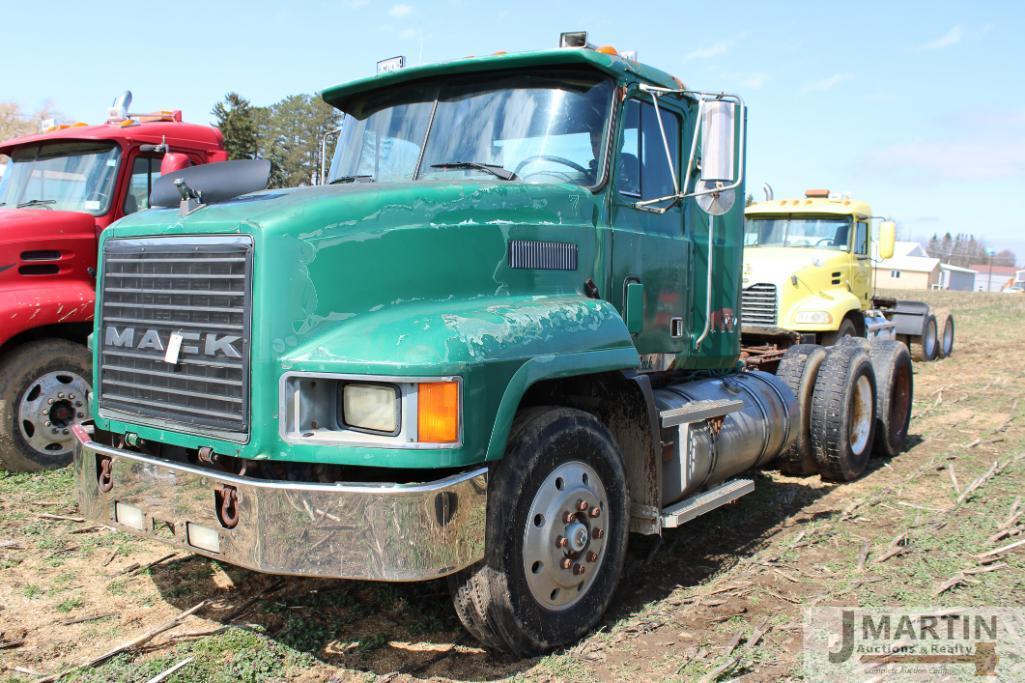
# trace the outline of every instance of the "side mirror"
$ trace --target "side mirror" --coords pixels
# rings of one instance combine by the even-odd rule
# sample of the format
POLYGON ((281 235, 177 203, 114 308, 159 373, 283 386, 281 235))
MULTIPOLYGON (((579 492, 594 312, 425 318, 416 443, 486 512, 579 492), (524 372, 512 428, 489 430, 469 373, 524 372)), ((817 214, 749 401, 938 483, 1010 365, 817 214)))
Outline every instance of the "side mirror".
POLYGON ((879 238, 878 245, 879 257, 883 259, 888 259, 892 258, 894 254, 896 235, 896 224, 892 221, 885 221, 880 224, 879 238))
POLYGON ((737 104, 729 101, 709 101, 704 104, 701 126, 702 143, 701 180, 707 182, 733 183, 737 177, 735 166, 736 132, 736 116, 737 104))
POLYGON ((187 155, 179 153, 169 152, 162 157, 160 171, 162 177, 174 172, 182 170, 191 166, 191 161, 187 155))

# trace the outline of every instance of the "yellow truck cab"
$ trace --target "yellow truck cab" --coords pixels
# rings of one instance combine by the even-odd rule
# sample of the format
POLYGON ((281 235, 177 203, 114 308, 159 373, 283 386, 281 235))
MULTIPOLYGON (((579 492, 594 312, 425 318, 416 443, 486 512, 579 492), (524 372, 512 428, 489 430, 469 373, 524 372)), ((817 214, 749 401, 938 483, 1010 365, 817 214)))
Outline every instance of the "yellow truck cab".
MULTIPOLYGON (((784 349, 791 344, 804 342, 831 345, 846 336, 866 337, 870 340, 898 338, 923 345, 922 356, 930 360, 942 351, 937 334, 937 323, 925 304, 877 297, 874 285, 873 258, 891 258, 895 239, 895 224, 889 220, 878 224, 877 248, 873 248, 872 222, 875 217, 869 203, 818 188, 797 199, 769 199, 749 204, 745 211, 744 264, 742 274, 741 322, 744 345, 757 351, 784 349)), ((952 349, 953 323, 949 323, 952 349)))

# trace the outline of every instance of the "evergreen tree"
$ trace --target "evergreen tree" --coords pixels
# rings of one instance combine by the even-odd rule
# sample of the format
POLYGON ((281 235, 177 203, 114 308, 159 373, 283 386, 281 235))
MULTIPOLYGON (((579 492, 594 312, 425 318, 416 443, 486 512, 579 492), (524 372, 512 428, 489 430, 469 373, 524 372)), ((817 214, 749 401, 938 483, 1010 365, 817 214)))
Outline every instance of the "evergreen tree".
POLYGON ((258 131, 259 108, 254 108, 249 101, 237 93, 230 92, 225 95, 224 101, 216 104, 212 111, 216 127, 219 128, 224 138, 224 145, 230 159, 252 159, 260 156, 260 141, 258 131))

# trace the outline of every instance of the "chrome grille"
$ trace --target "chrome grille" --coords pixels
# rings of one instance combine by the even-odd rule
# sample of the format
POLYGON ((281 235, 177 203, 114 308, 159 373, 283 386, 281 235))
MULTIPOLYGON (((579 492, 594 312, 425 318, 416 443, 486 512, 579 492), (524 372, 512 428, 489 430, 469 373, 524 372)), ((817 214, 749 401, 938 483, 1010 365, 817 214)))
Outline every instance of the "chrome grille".
POLYGON ((150 424, 179 423, 191 431, 223 433, 230 439, 248 432, 252 241, 249 237, 228 236, 192 237, 107 240, 103 254, 102 304, 95 342, 100 347, 99 406, 102 414, 126 417, 150 424), (173 334, 182 337, 177 359, 168 349, 173 334))
POLYGON ((764 283, 759 283, 747 288, 742 291, 742 306, 741 319, 742 325, 759 326, 777 326, 777 291, 775 285, 764 283))

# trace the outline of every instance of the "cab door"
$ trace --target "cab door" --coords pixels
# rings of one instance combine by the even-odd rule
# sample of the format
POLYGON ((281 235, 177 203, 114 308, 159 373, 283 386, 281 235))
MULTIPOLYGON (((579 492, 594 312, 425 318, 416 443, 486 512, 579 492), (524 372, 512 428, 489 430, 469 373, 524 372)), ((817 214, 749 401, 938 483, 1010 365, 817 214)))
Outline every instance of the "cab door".
POLYGON ((869 307, 871 301, 873 268, 870 237, 870 225, 867 217, 856 215, 853 232, 853 242, 851 248, 853 259, 850 281, 853 294, 861 300, 863 308, 869 307))
POLYGON ((669 150, 668 159, 655 108, 647 95, 635 94, 624 101, 612 166, 613 183, 612 191, 611 266, 608 297, 626 319, 645 369, 666 369, 675 354, 685 349, 686 281, 689 251, 684 236, 683 211, 678 203, 663 213, 637 208, 637 201, 671 195, 675 192, 670 162, 678 180, 680 176, 681 132, 684 127, 682 114, 667 97, 660 99, 659 108, 669 150))

